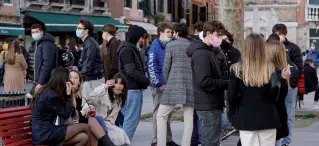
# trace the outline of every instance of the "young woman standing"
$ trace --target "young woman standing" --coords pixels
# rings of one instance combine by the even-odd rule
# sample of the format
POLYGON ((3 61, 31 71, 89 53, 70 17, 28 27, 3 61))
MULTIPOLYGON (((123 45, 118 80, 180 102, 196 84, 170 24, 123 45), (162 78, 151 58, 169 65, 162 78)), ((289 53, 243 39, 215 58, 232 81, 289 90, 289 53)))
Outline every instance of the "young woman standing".
MULTIPOLYGON (((242 51, 242 60, 232 66, 230 77, 230 82, 228 90, 228 99, 237 102, 239 108, 236 114, 236 118, 234 124, 235 128, 240 131, 240 138, 243 146, 271 146, 275 145, 276 137, 276 129, 281 126, 276 108, 276 104, 280 90, 280 78, 277 74, 275 65, 266 59, 265 47, 263 39, 259 34, 250 34, 245 40, 245 45, 242 51)), ((281 75, 284 79, 290 76, 290 72, 289 68, 284 68, 281 75)))

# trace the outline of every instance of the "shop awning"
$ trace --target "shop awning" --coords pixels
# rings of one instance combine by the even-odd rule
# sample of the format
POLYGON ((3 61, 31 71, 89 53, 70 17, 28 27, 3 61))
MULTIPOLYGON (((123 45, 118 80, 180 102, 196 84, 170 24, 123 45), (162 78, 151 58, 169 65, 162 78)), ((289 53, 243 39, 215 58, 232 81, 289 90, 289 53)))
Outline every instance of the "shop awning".
POLYGON ((0 26, 0 35, 10 35, 14 36, 23 35, 25 34, 25 29, 20 27, 16 27, 12 26, 13 27, 7 26, 0 26))
POLYGON ((21 12, 28 16, 32 17, 44 23, 46 27, 47 31, 62 32, 64 32, 75 31, 77 27, 79 20, 84 19, 89 21, 94 24, 95 29, 93 30, 97 31, 100 31, 105 24, 112 24, 119 28, 120 33, 121 32, 127 32, 128 28, 128 26, 123 24, 116 20, 108 16, 95 16, 89 15, 69 14, 55 13, 45 12, 25 11, 21 12))
POLYGON ((140 22, 134 21, 130 21, 130 23, 134 24, 132 25, 137 25, 144 28, 149 34, 153 35, 157 35, 157 27, 154 25, 150 23, 140 22))

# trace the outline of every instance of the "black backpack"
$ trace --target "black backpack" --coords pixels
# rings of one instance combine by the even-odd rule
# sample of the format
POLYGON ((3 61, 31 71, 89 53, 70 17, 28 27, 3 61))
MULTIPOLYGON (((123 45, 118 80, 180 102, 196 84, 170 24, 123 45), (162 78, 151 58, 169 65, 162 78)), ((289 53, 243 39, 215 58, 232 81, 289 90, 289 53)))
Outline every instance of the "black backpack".
MULTIPOLYGON (((75 59, 73 54, 70 50, 66 49, 61 49, 56 46, 54 42, 54 44, 56 49, 56 66, 54 67, 70 68, 72 66, 73 66, 75 59)), ((40 47, 39 45, 38 49, 40 47)))

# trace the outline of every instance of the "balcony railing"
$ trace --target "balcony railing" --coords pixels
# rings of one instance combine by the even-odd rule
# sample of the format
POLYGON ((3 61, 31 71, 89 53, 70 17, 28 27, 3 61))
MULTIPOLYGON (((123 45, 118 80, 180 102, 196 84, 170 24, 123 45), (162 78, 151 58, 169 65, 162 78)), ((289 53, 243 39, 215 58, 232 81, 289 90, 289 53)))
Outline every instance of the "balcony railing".
POLYGON ((305 14, 305 20, 308 21, 319 21, 319 5, 306 5, 305 14))
POLYGON ((63 0, 50 0, 51 3, 59 3, 64 4, 65 1, 63 0))
POLYGON ((40 3, 46 4, 50 2, 50 0, 28 0, 28 2, 30 2, 32 4, 42 4, 40 3))

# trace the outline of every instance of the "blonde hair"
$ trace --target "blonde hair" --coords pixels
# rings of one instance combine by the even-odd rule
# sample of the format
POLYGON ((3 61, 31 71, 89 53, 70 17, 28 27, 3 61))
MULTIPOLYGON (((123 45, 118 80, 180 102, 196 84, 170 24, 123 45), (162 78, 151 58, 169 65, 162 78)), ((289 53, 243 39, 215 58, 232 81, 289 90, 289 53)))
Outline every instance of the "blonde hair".
POLYGON ((266 56, 267 60, 271 62, 275 65, 276 69, 280 69, 281 70, 287 67, 288 64, 287 63, 286 52, 285 47, 280 41, 276 42, 272 41, 271 42, 267 42, 265 45, 266 51, 266 56))
POLYGON ((237 77, 243 80, 243 81, 246 86, 257 87, 261 87, 266 84, 270 82, 271 74, 275 71, 275 67, 270 61, 269 62, 265 56, 265 45, 262 37, 258 34, 251 34, 245 38, 244 48, 242 50, 242 59, 239 63, 233 64, 232 69, 237 77))
POLYGON ((70 73, 72 72, 76 73, 79 77, 79 85, 76 91, 74 91, 72 96, 71 101, 74 107, 76 107, 76 98, 82 98, 82 92, 83 86, 82 88, 83 79, 80 72, 75 70, 71 70, 70 73))

